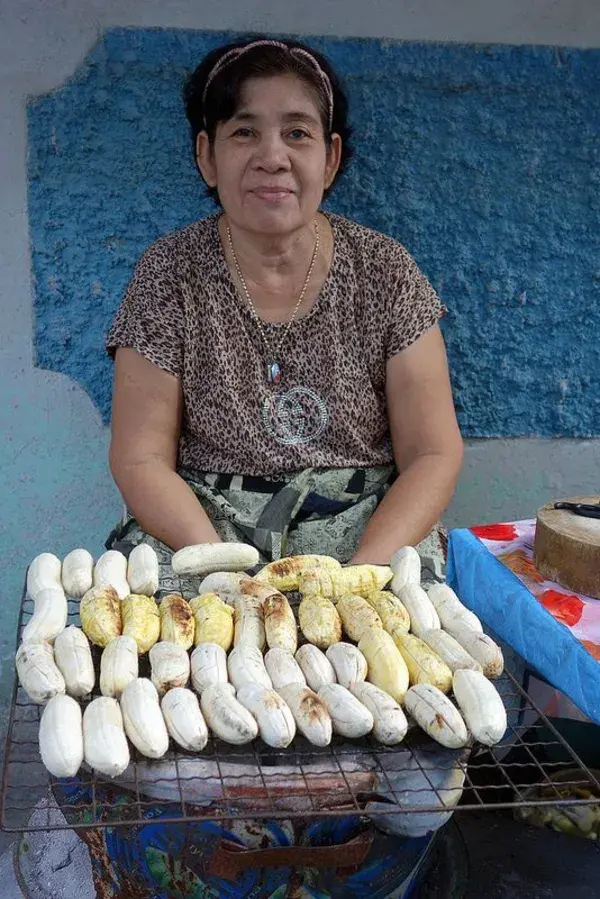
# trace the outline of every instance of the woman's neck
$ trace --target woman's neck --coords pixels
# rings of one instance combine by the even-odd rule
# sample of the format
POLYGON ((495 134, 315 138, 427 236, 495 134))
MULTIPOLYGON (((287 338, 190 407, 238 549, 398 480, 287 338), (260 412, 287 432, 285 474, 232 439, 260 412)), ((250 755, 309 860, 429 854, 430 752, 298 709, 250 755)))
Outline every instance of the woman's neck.
MULTIPOLYGON (((289 307, 294 304, 304 284, 315 248, 317 234, 314 221, 304 228, 287 235, 256 235, 237 227, 223 215, 219 221, 219 231, 226 258, 235 280, 239 282, 227 232, 229 225, 235 256, 255 306, 269 321, 285 320, 289 307)), ((316 297, 328 274, 332 256, 333 242, 330 225, 325 217, 318 213, 319 246, 306 296, 306 304, 316 297)))
POLYGON ((262 234, 243 229, 225 215, 220 220, 221 237, 225 236, 224 244, 228 249, 227 229, 228 225, 236 257, 245 277, 257 281, 289 277, 298 271, 306 268, 314 250, 316 235, 315 220, 288 234, 262 234))

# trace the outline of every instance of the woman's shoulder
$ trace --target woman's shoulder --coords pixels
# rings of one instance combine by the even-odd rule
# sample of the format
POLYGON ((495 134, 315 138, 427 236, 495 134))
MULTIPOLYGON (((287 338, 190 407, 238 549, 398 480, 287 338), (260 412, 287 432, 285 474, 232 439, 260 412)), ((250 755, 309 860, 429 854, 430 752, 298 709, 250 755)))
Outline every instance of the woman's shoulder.
POLYGON ((217 228, 218 212, 180 228, 158 237, 146 248, 142 255, 146 262, 153 262, 159 265, 163 263, 176 264, 192 259, 206 260, 210 253, 210 248, 214 245, 217 228))
POLYGON ((340 253, 350 261, 361 264, 368 268, 393 265, 409 265, 412 261, 412 257, 406 249, 399 241, 392 237, 355 221, 337 214, 327 213, 327 217, 331 225, 340 253))

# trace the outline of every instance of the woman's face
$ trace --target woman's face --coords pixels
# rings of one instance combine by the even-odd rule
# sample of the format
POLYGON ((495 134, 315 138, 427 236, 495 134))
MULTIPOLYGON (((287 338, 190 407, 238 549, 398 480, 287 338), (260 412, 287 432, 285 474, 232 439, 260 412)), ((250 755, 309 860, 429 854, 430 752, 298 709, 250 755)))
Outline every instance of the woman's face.
POLYGON ((243 86, 240 105, 233 117, 217 126, 214 145, 210 146, 205 132, 199 134, 197 148, 198 164, 208 185, 217 188, 222 206, 232 222, 246 229, 272 235, 288 233, 307 224, 313 219, 322 199, 324 190, 332 182, 340 162, 341 139, 333 134, 330 146, 326 144, 321 119, 314 95, 307 84, 293 75, 248 79, 243 86))

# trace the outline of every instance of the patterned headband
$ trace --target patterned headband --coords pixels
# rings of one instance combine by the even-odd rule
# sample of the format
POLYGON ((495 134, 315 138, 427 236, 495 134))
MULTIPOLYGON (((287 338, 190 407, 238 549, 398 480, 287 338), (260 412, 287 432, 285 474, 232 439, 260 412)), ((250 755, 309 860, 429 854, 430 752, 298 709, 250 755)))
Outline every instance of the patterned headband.
POLYGON ((238 48, 234 48, 223 55, 215 64, 209 74, 204 87, 202 98, 203 109, 206 103, 207 92, 214 78, 227 66, 249 50, 262 46, 270 46, 277 47, 307 60, 319 75, 325 91, 328 103, 328 116, 329 130, 331 131, 333 124, 333 92, 330 79, 319 64, 315 57, 309 52, 301 48, 287 46, 285 43, 275 40, 264 39, 255 41, 238 48))

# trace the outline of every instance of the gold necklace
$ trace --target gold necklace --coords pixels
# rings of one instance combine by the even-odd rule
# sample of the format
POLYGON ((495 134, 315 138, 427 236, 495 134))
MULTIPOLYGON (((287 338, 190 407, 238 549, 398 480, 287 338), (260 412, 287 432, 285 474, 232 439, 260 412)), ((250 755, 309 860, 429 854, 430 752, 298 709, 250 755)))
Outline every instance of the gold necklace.
POLYGON ((254 305, 241 270, 233 244, 229 223, 226 224, 228 242, 238 277, 242 286, 250 311, 262 337, 270 360, 266 367, 266 378, 269 383, 279 384, 282 377, 282 368, 278 359, 280 351, 303 300, 312 275, 319 247, 319 231, 318 224, 315 218, 314 222, 315 232, 315 244, 309 268, 300 294, 296 303, 291 317, 284 326, 282 336, 273 350, 268 339, 262 322, 254 305))

